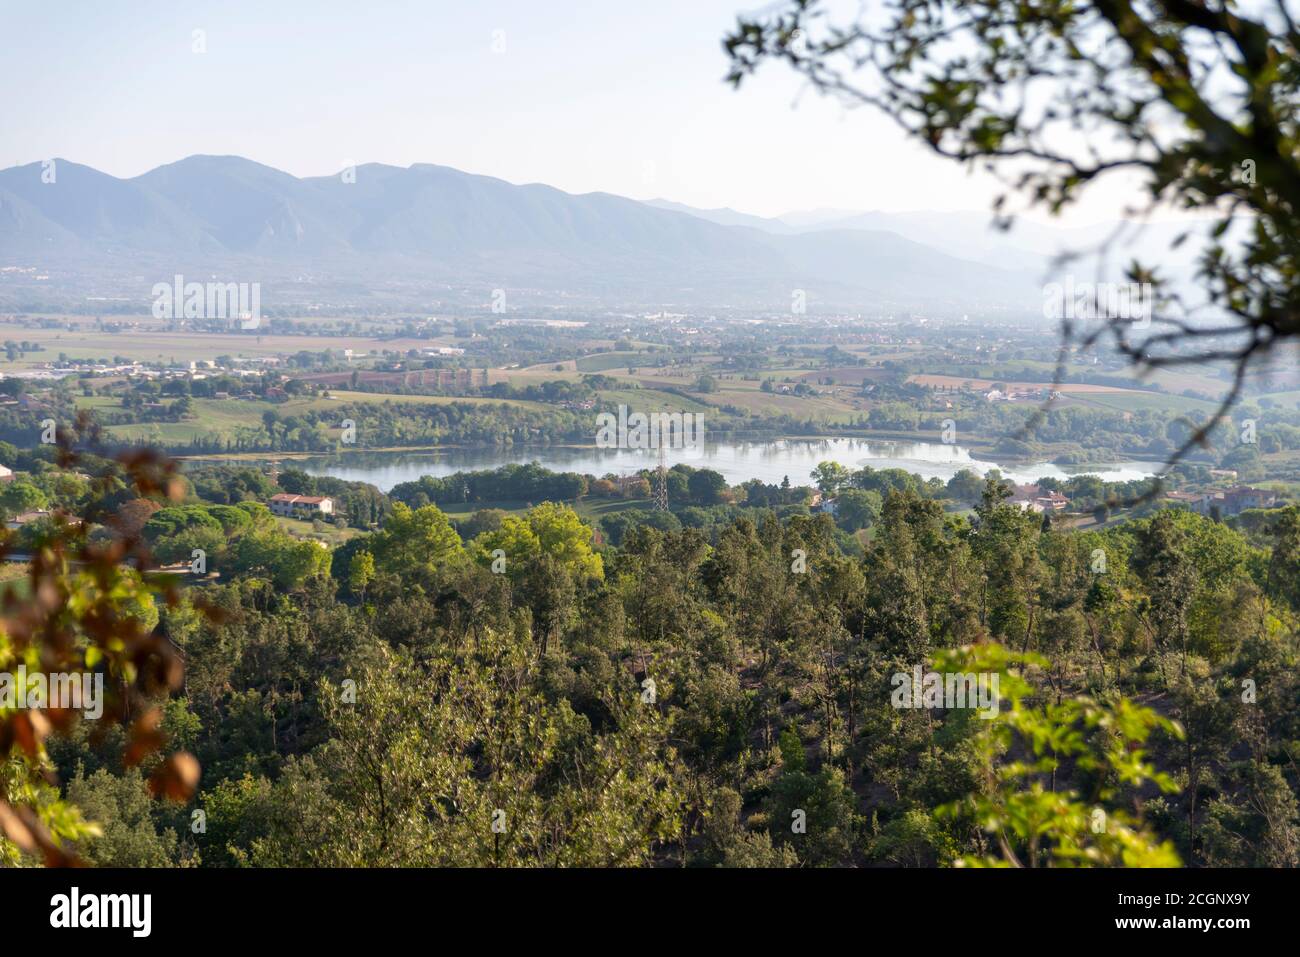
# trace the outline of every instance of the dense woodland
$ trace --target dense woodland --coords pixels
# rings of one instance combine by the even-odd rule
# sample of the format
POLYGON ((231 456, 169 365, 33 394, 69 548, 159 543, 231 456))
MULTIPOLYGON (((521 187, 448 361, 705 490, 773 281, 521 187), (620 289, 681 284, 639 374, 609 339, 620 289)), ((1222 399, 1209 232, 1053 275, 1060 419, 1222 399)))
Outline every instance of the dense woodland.
MULTIPOLYGON (((84 720, 45 745, 59 786, 40 785, 50 806, 99 827, 65 823, 66 844, 94 865, 307 866, 371 865, 948 866, 952 864, 1290 866, 1300 863, 1298 617, 1300 613, 1300 506, 1243 515, 1231 526, 1169 508, 1095 532, 1069 532, 1004 503, 1005 486, 988 482, 973 514, 948 512, 922 489, 883 487, 865 544, 851 554, 832 518, 775 506, 732 507, 720 521, 667 531, 633 522, 611 543, 565 505, 548 503, 453 524, 435 504, 386 503, 381 526, 333 550, 284 534, 254 497, 224 505, 197 497, 201 478, 172 504, 119 494, 112 511, 131 519, 105 526, 163 549, 203 542, 220 579, 163 597, 136 590, 120 612, 179 651, 185 672, 172 691, 154 695, 169 748, 193 753, 203 771, 192 792, 168 803, 148 796, 160 755, 140 757, 128 733, 84 720), (892 677, 916 668, 1000 676, 1002 702, 991 720, 970 708, 896 707, 892 677)), ((21 753, 6 761, 11 800, 21 753)), ((27 859, 0 838, 10 861, 27 859)))
MULTIPOLYGON (((646 307, 616 288, 671 256, 604 258, 593 318, 532 328, 490 318, 479 302, 477 267, 437 298, 475 316, 424 319, 427 288, 339 290, 339 313, 314 322, 275 306, 250 335, 365 336, 364 358, 303 349, 251 370, 227 354, 203 366, 157 352, 150 368, 59 354, 80 371, 36 390, 14 376, 0 385, 1 493, 6 578, 0 584, 0 671, 89 671, 106 679, 103 720, 0 702, 0 865, 247 867, 438 866, 872 867, 1083 866, 1297 867, 1300 854, 1300 504, 1207 517, 1157 498, 1158 484, 1108 485, 1087 477, 1038 484, 1069 493, 1069 519, 1019 509, 997 472, 926 481, 899 471, 817 466, 814 482, 729 486, 717 471, 676 466, 665 477, 669 510, 649 509, 649 476, 558 475, 530 465, 420 480, 393 489, 231 465, 183 472, 163 454, 305 452, 463 445, 514 447, 591 440, 591 418, 645 392, 708 412, 710 435, 861 435, 929 442, 941 431, 1001 462, 1111 463, 1128 456, 1169 462, 1169 488, 1274 480, 1294 503, 1300 426, 1291 367, 1260 368, 1299 338, 1300 33, 1285 5, 900 0, 877 12, 813 0, 784 0, 740 17, 723 41, 732 86, 775 64, 840 104, 880 108, 936 156, 1009 177, 993 208, 1001 228, 1023 212, 1063 213, 1114 172, 1133 177, 1127 212, 1189 214, 1209 231, 1191 241, 1193 300, 1135 251, 1124 275, 1158 292, 1153 323, 1109 311, 1055 330, 978 327, 983 296, 950 282, 934 289, 961 322, 908 322, 863 286, 876 319, 815 295, 813 316, 761 298, 691 316, 634 329, 628 317, 646 307), (335 497, 339 512, 310 522, 276 519, 265 503, 276 491, 335 497), (925 672, 998 685, 991 709, 909 686, 925 672), (1052 394, 1070 381, 1131 388, 1117 404, 1052 394), (324 383, 361 392, 391 386, 368 401, 327 397, 324 383), (447 358, 380 344, 407 337, 426 340, 447 358), (1032 385, 1020 403, 973 381, 1032 385), (828 411, 795 402, 838 390, 828 411), (221 401, 221 428, 197 425, 221 401)), ((131 297, 72 294, 55 288, 9 295, 11 309, 100 311, 95 332, 139 332, 131 297)), ((44 342, 5 341, 9 365, 91 328, 46 314, 10 317, 44 342)), ((522 310, 587 300, 564 277, 522 310)), ((201 318, 167 333, 229 333, 228 324, 201 318)), ((294 282, 315 303, 323 287, 294 282)))

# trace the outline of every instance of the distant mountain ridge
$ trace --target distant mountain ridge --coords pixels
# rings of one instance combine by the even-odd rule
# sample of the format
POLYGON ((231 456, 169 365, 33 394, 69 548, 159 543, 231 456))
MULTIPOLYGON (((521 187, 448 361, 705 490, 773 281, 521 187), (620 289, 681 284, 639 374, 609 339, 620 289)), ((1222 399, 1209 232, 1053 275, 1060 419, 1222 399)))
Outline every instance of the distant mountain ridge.
POLYGON ((0 265, 52 271, 51 283, 74 294, 144 295, 137 278, 163 282, 174 272, 218 273, 226 280, 261 281, 301 301, 347 293, 362 302, 376 295, 485 299, 492 288, 515 289, 525 300, 614 305, 666 303, 787 309, 795 289, 805 290, 810 309, 1005 308, 1034 305, 1031 277, 948 254, 885 229, 763 229, 763 219, 732 211, 714 211, 725 223, 663 201, 645 203, 605 193, 571 194, 543 185, 523 185, 424 163, 405 168, 376 164, 358 166, 354 175, 300 178, 237 156, 193 156, 124 180, 66 160, 53 160, 53 183, 42 163, 0 170, 0 265))
MULTIPOLYGON (((1105 243, 1121 225, 1119 221, 1085 226, 1065 227, 1019 218, 1009 232, 995 227, 992 212, 959 211, 951 212, 927 211, 900 212, 831 210, 793 211, 770 219, 726 209, 702 209, 658 199, 649 202, 660 208, 671 209, 724 225, 745 225, 779 235, 832 230, 865 230, 890 232, 954 257, 1040 274, 1050 269, 1053 257, 1067 251, 1085 253, 1105 243)), ((1136 255, 1150 262, 1168 263, 1172 260, 1182 269, 1186 269, 1195 257, 1199 244, 1191 243, 1178 252, 1170 251, 1176 237, 1188 227, 1188 223, 1160 222, 1144 224, 1130 223, 1115 245, 1119 258, 1126 261, 1136 255)))

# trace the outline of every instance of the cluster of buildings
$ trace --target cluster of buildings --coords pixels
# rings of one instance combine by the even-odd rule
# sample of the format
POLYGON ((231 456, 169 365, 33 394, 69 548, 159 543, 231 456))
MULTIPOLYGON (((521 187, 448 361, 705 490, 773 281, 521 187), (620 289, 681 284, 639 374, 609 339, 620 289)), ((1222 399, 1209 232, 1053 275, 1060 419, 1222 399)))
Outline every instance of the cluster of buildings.
POLYGON ((1058 491, 1049 491, 1036 484, 1015 485, 1009 503, 1027 511, 1038 513, 1062 511, 1069 506, 1069 499, 1058 491))
POLYGON ((983 398, 990 403, 1003 401, 1012 402, 1037 402, 1047 398, 1059 398, 1061 393, 1056 390, 1029 388, 1015 388, 1008 386, 1005 391, 994 388, 990 388, 982 393, 983 398))
POLYGON ((1183 505, 1201 515, 1225 517, 1235 516, 1248 509, 1273 508, 1277 503, 1277 495, 1273 491, 1247 486, 1237 486, 1229 488, 1195 492, 1189 491, 1175 491, 1166 493, 1166 500, 1183 505))
MULTIPOLYGON (((55 512, 50 509, 36 509, 7 517, 5 523, 7 528, 11 531, 18 531, 29 525, 46 520, 53 519, 55 512)), ((65 516, 65 520, 70 526, 79 527, 83 525, 83 520, 77 517, 65 516)))
MULTIPOLYGON (((1240 485, 1229 488, 1200 491, 1173 491, 1165 494, 1166 501, 1184 506, 1204 516, 1224 518, 1234 516, 1249 509, 1267 509, 1278 505, 1278 494, 1267 489, 1240 485)), ((1016 485, 1008 503, 1036 513, 1063 511, 1070 505, 1069 499, 1058 491, 1048 491, 1036 485, 1016 485)))

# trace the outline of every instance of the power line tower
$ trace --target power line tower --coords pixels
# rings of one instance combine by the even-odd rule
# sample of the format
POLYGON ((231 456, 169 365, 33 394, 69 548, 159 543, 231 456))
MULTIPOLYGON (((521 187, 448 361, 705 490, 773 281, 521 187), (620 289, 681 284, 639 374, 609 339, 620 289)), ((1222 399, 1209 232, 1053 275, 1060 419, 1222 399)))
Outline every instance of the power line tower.
POLYGON ((666 451, 661 436, 658 446, 659 453, 655 492, 655 508, 660 511, 669 511, 668 501, 666 451))

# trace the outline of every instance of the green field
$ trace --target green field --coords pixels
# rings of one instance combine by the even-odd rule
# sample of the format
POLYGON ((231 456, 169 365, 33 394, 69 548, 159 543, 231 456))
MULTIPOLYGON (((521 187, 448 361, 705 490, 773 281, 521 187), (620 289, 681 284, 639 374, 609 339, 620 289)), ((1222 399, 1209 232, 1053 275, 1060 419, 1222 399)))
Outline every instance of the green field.
POLYGON ((1218 408, 1216 403, 1188 397, 1136 391, 1124 393, 1071 393, 1067 396, 1071 401, 1086 405, 1130 412, 1150 410, 1173 410, 1186 414, 1211 414, 1218 408))
POLYGON ((802 396, 777 392, 767 393, 754 388, 739 388, 731 389, 724 387, 717 392, 708 394, 707 399, 712 405, 739 407, 749 412, 767 416, 790 415, 798 418, 829 423, 850 423, 865 413, 865 408, 857 409, 850 402, 832 395, 802 396))
MULTIPOLYGON (((131 442, 153 442, 169 444, 187 444, 201 437, 233 438, 242 430, 254 430, 262 427, 264 414, 271 410, 284 417, 311 411, 321 411, 348 403, 374 405, 387 403, 419 405, 446 405, 457 403, 476 405, 509 405, 541 411, 553 408, 542 403, 530 401, 468 397, 390 395, 337 390, 328 397, 297 398, 277 403, 259 400, 244 400, 196 398, 192 400, 196 417, 179 422, 150 422, 109 426, 104 430, 116 439, 131 442)), ((121 407, 118 399, 103 396, 87 397, 77 397, 78 408, 99 409, 117 409, 121 407)))
POLYGON ((20 599, 26 599, 30 594, 29 564, 25 562, 2 562, 0 566, 0 596, 11 594, 20 599))
POLYGON ((323 408, 332 403, 347 402, 363 404, 379 404, 383 403, 445 405, 458 404, 481 405, 507 405, 541 411, 553 408, 544 403, 529 400, 431 395, 398 395, 337 390, 330 390, 330 398, 316 400, 295 406, 293 401, 272 407, 279 408, 323 408))
POLYGON ((639 354, 632 352, 613 352, 586 356, 576 359, 576 367, 579 372, 592 373, 602 372, 616 368, 626 368, 637 365, 639 354))
MULTIPOLYGON (((617 374, 642 386, 642 394, 653 391, 660 395, 668 395, 665 408, 675 411, 679 404, 683 411, 705 411, 709 408, 735 407, 750 413, 766 416, 792 415, 800 419, 839 424, 853 422, 866 410, 866 404, 852 396, 854 391, 808 396, 761 391, 761 380, 755 378, 745 379, 733 374, 714 377, 718 391, 707 393, 693 393, 698 376, 666 376, 659 370, 646 370, 635 375, 617 374), (666 387, 692 392, 694 407, 688 406, 681 397, 662 392, 666 387)), ((807 373, 806 369, 787 368, 763 373, 763 377, 776 377, 778 382, 783 377, 797 378, 807 373)), ((632 401, 620 399, 634 409, 644 404, 646 399, 632 401)), ((601 393, 603 397, 615 394, 611 389, 601 393)))
POLYGON ((632 412, 707 412, 711 407, 706 403, 667 392, 649 388, 641 389, 622 389, 600 390, 598 394, 602 401, 625 405, 632 412))
POLYGON ((331 546, 336 546, 352 538, 365 533, 363 529, 349 528, 340 529, 328 523, 324 523, 324 530, 319 532, 314 529, 312 522, 279 516, 274 519, 280 527, 296 537, 313 539, 325 542, 331 546))
POLYGON ((1273 393, 1252 398, 1256 400, 1264 398, 1270 399, 1275 403, 1280 406, 1291 408, 1300 408, 1300 391, 1289 391, 1273 393))
MULTIPOLYGON (((29 368, 56 361, 61 354, 73 359, 110 361, 117 355, 143 362, 186 362, 215 359, 224 355, 240 358, 264 357, 291 354, 304 350, 314 352, 329 350, 373 353, 387 349, 399 351, 454 344, 452 340, 395 338, 366 335, 259 335, 254 332, 207 333, 170 331, 166 322, 147 315, 110 317, 107 322, 123 324, 123 328, 115 332, 99 328, 95 319, 87 316, 51 317, 70 324, 75 328, 42 328, 18 321, 0 322, 0 338, 39 343, 44 351, 28 353, 12 365, 19 368, 29 368)), ((303 317, 294 321, 312 322, 310 318, 303 317)))

